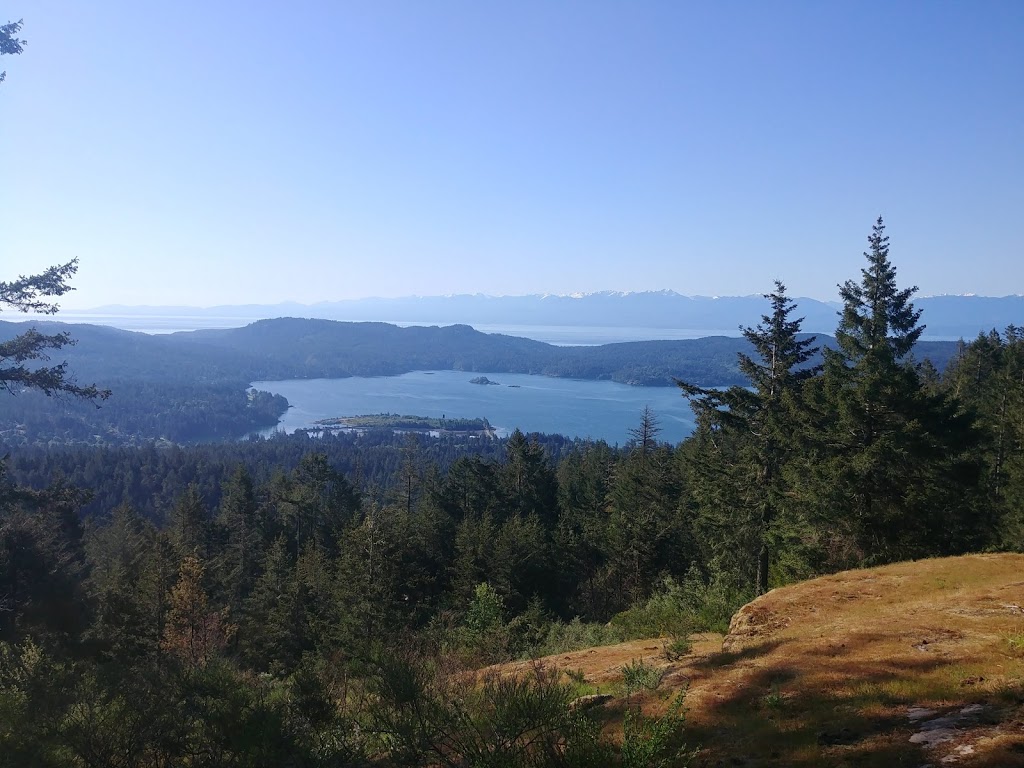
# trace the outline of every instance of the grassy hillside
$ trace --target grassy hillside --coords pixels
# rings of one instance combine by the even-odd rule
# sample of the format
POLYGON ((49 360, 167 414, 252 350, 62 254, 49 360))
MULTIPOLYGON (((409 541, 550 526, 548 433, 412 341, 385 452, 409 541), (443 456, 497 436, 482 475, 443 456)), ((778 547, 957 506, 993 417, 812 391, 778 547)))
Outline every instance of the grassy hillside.
POLYGON ((1024 764, 1024 555, 1000 554, 928 560, 842 573, 775 590, 742 608, 733 619, 728 636, 698 635, 689 656, 667 663, 660 640, 638 641, 558 655, 543 661, 584 677, 586 690, 616 695, 605 707, 610 722, 622 717, 626 702, 622 667, 641 659, 664 674, 659 687, 634 694, 650 714, 663 710, 677 689, 687 687, 687 742, 702 747, 697 764, 712 766, 849 766, 874 767, 944 765, 1002 768, 1024 764))

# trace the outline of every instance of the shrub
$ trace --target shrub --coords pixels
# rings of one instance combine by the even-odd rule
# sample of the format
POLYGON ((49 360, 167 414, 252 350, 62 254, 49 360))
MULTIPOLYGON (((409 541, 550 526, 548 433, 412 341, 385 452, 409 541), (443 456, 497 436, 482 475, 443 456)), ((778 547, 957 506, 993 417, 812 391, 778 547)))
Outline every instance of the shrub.
POLYGON ((471 672, 443 673, 424 660, 411 658, 386 660, 379 665, 377 700, 372 712, 374 730, 383 735, 393 760, 402 765, 479 766, 483 768, 543 768, 561 766, 568 768, 587 768, 614 764, 611 747, 602 740, 599 725, 585 713, 569 707, 575 692, 560 682, 560 671, 536 665, 525 675, 475 675, 471 672))
POLYGON ((665 714, 657 718, 645 718, 638 708, 626 710, 623 728, 623 740, 620 752, 622 768, 684 768, 690 764, 697 750, 688 750, 682 742, 685 714, 683 707, 685 691, 680 691, 673 700, 665 714))
POLYGON ((466 614, 465 623, 470 637, 479 638, 497 631, 503 626, 504 602, 500 595, 486 582, 482 582, 474 589, 474 595, 466 614))
POLYGON ((653 690, 659 686, 664 676, 664 670, 648 664, 642 659, 635 659, 622 667, 623 680, 628 694, 643 688, 653 690))
POLYGON ((665 643, 663 650, 663 654, 668 661, 677 661, 689 654, 692 648, 692 643, 689 636, 679 636, 671 638, 665 643))
POLYGON ((696 631, 712 631, 726 633, 733 613, 750 599, 750 595, 736 587, 720 575, 707 582, 694 567, 681 583, 669 576, 664 579, 660 589, 645 602, 616 615, 611 622, 613 626, 620 627, 630 638, 661 636, 685 637, 696 631))
POLYGON ((553 655, 597 646, 617 644, 627 639, 626 633, 621 627, 595 623, 584 623, 577 617, 568 623, 556 622, 549 625, 546 635, 540 644, 530 649, 530 653, 535 656, 553 655))
POLYGON ((576 670, 567 669, 563 670, 567 677, 574 683, 579 686, 584 685, 586 681, 584 670, 581 668, 576 670))

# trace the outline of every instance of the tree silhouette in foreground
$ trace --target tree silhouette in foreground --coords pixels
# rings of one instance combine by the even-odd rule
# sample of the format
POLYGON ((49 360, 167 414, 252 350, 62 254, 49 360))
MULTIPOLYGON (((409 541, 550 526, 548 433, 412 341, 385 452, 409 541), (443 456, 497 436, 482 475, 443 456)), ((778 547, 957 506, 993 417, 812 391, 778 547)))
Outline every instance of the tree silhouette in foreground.
MULTIPOLYGON (((105 400, 111 391, 98 389, 95 384, 82 386, 69 377, 66 362, 55 365, 38 365, 51 360, 47 352, 75 344, 69 333, 44 334, 37 329, 32 328, 10 340, 0 342, 0 387, 13 394, 25 389, 37 389, 47 395, 66 394, 90 400, 105 400)), ((61 296, 74 289, 68 283, 78 269, 78 260, 74 259, 64 264, 51 267, 38 275, 21 276, 10 282, 0 280, 0 312, 4 306, 21 312, 52 315, 59 311, 59 305, 51 299, 61 296)))
MULTIPOLYGON (((0 55, 20 55, 23 51, 23 46, 28 42, 16 37, 23 25, 23 20, 15 22, 10 22, 0 26, 0 55)), ((0 84, 6 79, 6 71, 0 71, 0 84)))

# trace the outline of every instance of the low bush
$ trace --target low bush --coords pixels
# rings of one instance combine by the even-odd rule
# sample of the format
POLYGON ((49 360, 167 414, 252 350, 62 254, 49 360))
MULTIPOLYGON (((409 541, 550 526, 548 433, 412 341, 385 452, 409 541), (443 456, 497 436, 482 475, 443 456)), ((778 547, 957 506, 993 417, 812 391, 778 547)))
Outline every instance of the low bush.
POLYGON ((694 632, 707 630, 726 634, 733 613, 750 599, 750 594, 739 589, 722 577, 717 577, 706 582, 695 568, 691 570, 681 583, 669 576, 664 579, 659 590, 644 603, 635 606, 613 617, 611 624, 620 628, 630 638, 661 636, 686 637, 694 632))
POLYGON ((540 644, 527 650, 531 656, 546 656, 598 646, 617 644, 628 639, 626 631, 619 626, 582 622, 578 617, 567 623, 554 622, 549 625, 545 636, 540 644))
MULTIPOLYGON (((626 768, 663 768, 688 765, 687 755, 682 748, 682 692, 663 717, 645 718, 638 712, 628 711, 621 734, 603 733, 598 713, 571 705, 576 695, 573 686, 561 682, 561 671, 536 664, 520 675, 449 670, 431 660, 409 654, 378 661, 369 728, 380 741, 380 747, 387 750, 392 764, 403 766, 445 766, 449 768, 592 768, 617 765, 626 768)), ((650 685, 653 669, 639 661, 629 666, 650 685)))
POLYGON ((683 707, 685 691, 680 691, 673 700, 665 714, 656 718, 645 718, 639 708, 626 710, 623 728, 623 740, 620 753, 621 768, 685 768, 690 765, 697 751, 687 748, 682 742, 685 713, 683 707))
POLYGON ((627 693, 630 694, 641 689, 655 690, 660 684, 664 676, 665 671, 647 663, 642 659, 635 659, 622 667, 623 680, 627 693))
POLYGON ((666 660, 673 662, 679 660, 691 652, 692 646, 692 642, 689 635, 673 637, 667 640, 663 648, 663 654, 666 660))

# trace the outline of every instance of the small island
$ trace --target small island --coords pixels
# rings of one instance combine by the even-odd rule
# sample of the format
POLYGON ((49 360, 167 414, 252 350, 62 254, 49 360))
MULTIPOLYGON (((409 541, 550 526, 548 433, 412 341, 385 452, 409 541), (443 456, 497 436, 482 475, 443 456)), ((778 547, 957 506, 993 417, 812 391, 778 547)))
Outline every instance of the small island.
POLYGON ((482 385, 499 385, 499 382, 489 380, 486 376, 479 376, 470 380, 469 383, 473 384, 482 385))
POLYGON ((373 429, 388 429, 393 431, 438 434, 456 434, 492 437, 497 435, 486 418, 439 418, 385 413, 381 414, 323 418, 314 422, 319 428, 355 431, 365 431, 373 429))

